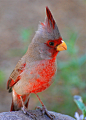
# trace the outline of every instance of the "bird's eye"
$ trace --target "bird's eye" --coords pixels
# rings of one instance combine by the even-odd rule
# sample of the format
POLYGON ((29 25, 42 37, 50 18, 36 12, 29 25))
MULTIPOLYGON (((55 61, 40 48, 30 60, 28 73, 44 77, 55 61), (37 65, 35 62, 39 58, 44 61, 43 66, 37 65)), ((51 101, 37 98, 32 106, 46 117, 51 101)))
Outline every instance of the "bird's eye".
POLYGON ((54 46, 54 42, 49 42, 49 45, 54 46))

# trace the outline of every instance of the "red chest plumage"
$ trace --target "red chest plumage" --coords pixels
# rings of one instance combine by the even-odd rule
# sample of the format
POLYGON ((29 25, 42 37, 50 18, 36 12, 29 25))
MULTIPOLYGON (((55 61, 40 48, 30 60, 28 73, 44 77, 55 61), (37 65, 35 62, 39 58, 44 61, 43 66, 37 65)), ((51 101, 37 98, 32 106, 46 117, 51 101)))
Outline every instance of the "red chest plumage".
POLYGON ((52 83, 53 81, 53 77, 56 71, 55 60, 55 58, 54 58, 50 60, 45 60, 45 63, 44 61, 39 65, 41 66, 38 65, 36 69, 37 72, 38 70, 38 74, 39 76, 35 81, 35 82, 33 86, 33 90, 30 92, 34 92, 32 93, 37 92, 35 93, 40 92, 44 90, 49 87, 52 83))

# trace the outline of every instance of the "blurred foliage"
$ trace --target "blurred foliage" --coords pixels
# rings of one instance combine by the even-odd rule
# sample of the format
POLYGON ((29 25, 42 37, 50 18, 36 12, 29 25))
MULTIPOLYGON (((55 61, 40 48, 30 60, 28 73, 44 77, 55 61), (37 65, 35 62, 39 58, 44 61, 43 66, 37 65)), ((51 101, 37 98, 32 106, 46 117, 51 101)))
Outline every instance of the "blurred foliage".
POLYGON ((22 42, 27 42, 28 40, 29 38, 30 40, 31 34, 31 29, 22 29, 20 33, 21 34, 21 38, 22 42))
POLYGON ((75 116, 77 119, 77 120, 81 119, 79 120, 86 120, 86 108, 85 104, 84 104, 81 96, 77 95, 74 96, 74 101, 77 105, 80 110, 81 110, 82 114, 82 115, 79 116, 79 115, 76 111, 75 116))
MULTIPOLYGON (((83 120, 85 120, 86 116, 86 108, 85 104, 84 104, 81 96, 77 95, 74 96, 74 101, 77 105, 78 107, 82 112, 83 120)), ((79 116, 78 114, 79 119, 81 120, 79 116)), ((78 118, 76 119, 78 120, 78 118)), ((76 117, 77 117, 77 116, 76 115, 76 117)))
POLYGON ((23 56, 26 52, 28 48, 28 46, 26 46, 30 44, 30 40, 32 32, 32 30, 27 28, 28 29, 22 29, 20 33, 21 39, 21 41, 24 45, 25 46, 22 52, 23 54, 23 56))
POLYGON ((32 32, 32 30, 30 29, 22 29, 20 33, 21 39, 21 43, 22 41, 24 45, 25 43, 24 47, 25 45, 23 52, 21 53, 25 54, 28 48, 27 44, 28 45, 29 45, 32 32))
POLYGON ((23 44, 23 49, 22 47, 20 48, 21 47, 17 48, 13 48, 8 52, 10 53, 8 53, 10 57, 12 57, 23 56, 26 52, 28 48, 28 44, 29 45, 32 33, 32 30, 27 28, 20 30, 20 43, 23 44))
POLYGON ((3 71, 1 69, 0 72, 0 88, 2 88, 4 83, 5 75, 3 71))

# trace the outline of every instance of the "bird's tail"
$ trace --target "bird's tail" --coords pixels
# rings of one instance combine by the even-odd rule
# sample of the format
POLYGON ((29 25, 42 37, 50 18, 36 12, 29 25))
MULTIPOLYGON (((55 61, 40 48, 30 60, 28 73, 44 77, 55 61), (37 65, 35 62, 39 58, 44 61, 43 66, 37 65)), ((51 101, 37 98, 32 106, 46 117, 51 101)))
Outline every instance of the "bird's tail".
MULTIPOLYGON (((20 110, 22 106, 21 95, 18 95, 13 88, 12 93, 12 102, 10 111, 16 111, 20 110)), ((26 108, 28 108, 29 98, 29 94, 27 95, 22 96, 22 99, 24 103, 26 108)))

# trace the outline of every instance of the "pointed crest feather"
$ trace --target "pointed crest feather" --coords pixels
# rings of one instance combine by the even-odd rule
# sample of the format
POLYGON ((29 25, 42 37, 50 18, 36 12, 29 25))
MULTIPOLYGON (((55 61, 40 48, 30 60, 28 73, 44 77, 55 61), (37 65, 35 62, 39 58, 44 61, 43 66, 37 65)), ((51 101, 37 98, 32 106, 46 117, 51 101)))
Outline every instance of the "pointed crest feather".
MULTIPOLYGON (((37 36, 34 37, 36 37, 39 36, 43 38, 51 39, 54 40, 52 39, 57 39, 61 38, 61 36, 59 30, 55 21, 51 12, 47 6, 46 8, 46 17, 44 22, 40 22, 38 29, 38 31, 36 33, 37 36)), ((37 39, 38 41, 38 38, 37 39)))
POLYGON ((51 12, 47 6, 46 8, 46 13, 48 21, 48 25, 50 26, 50 21, 51 23, 51 24, 54 30, 55 24, 55 20, 54 20, 51 12))

